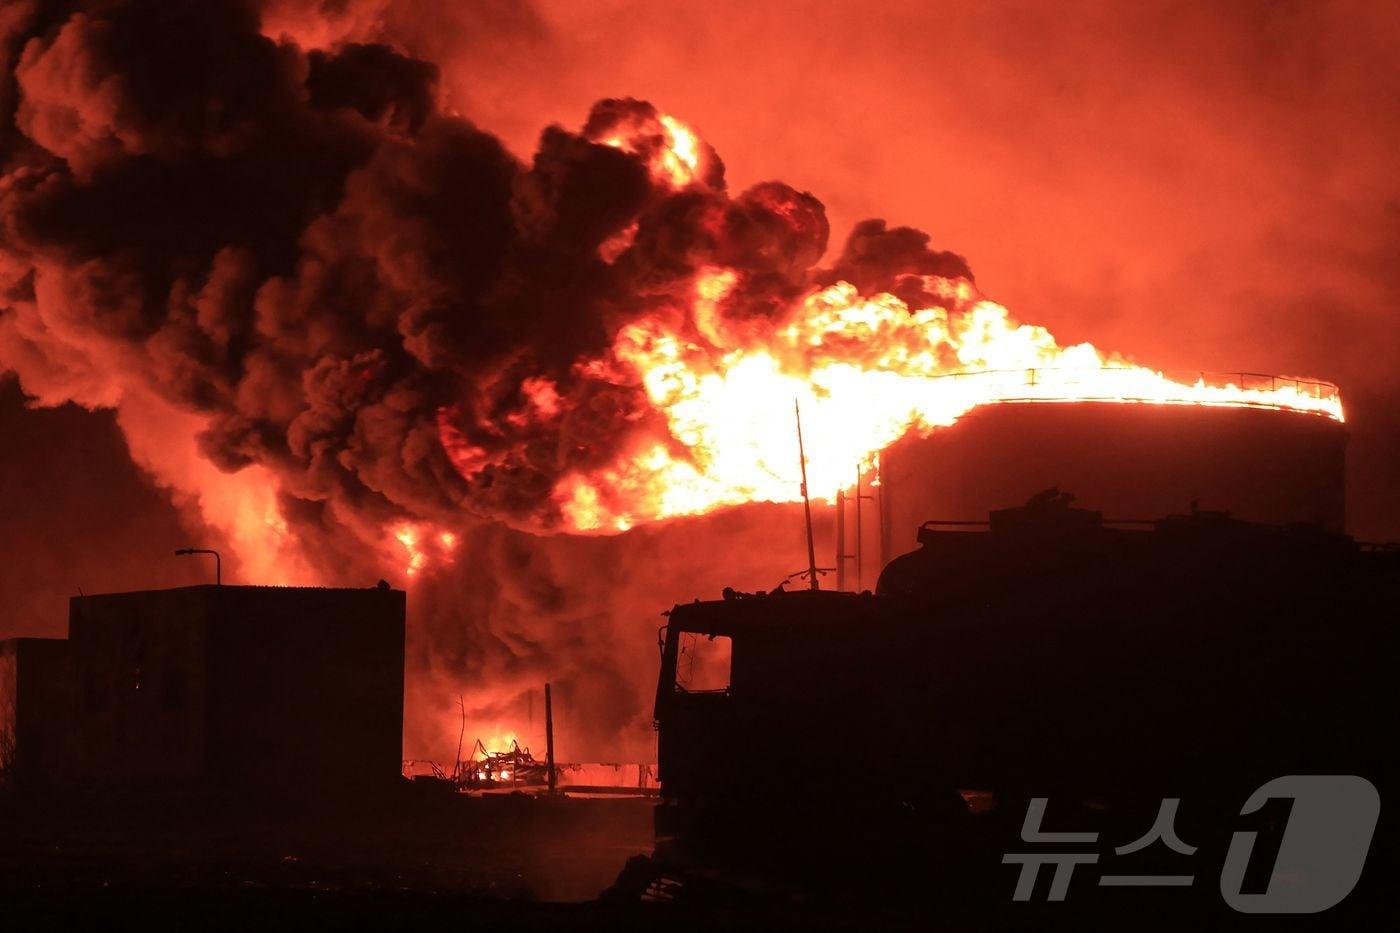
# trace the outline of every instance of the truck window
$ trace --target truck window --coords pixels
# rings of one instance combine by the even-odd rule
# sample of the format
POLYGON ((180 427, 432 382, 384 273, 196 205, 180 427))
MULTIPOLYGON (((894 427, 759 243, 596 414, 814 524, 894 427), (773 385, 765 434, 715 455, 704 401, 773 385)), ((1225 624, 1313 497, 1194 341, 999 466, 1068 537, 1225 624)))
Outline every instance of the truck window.
POLYGON ((676 669, 676 685, 679 692, 694 693, 720 693, 729 691, 731 681, 732 639, 728 636, 715 636, 696 633, 682 633, 680 640, 676 669))

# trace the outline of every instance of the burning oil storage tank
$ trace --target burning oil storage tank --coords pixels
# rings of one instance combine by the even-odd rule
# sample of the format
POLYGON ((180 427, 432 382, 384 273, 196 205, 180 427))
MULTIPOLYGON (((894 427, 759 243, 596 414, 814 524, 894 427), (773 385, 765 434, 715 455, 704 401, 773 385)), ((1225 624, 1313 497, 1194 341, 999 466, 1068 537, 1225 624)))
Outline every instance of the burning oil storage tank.
POLYGON ((911 433, 881 453, 879 499, 881 564, 916 547, 919 526, 927 520, 976 520, 1009 503, 1019 503, 1052 486, 1072 493, 1085 505, 1118 520, 1151 520, 1193 509, 1227 511, 1239 519, 1272 524, 1307 523, 1342 532, 1345 522, 1345 426, 1326 414, 1272 408, 1089 401, 999 402, 974 409, 953 425, 922 436, 911 433))

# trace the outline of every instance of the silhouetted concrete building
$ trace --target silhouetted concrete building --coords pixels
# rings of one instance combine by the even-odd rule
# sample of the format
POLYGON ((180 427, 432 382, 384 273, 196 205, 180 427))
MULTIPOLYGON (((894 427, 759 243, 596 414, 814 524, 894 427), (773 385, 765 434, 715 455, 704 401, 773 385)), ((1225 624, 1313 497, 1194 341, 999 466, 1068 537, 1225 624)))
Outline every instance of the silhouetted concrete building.
POLYGON ((388 589, 331 589, 208 585, 167 590, 75 597, 70 600, 70 641, 77 696, 72 766, 80 779, 127 787, 174 784, 256 791, 305 789, 327 794, 394 782, 400 774, 403 697, 405 593, 388 589))
POLYGON ((13 638, 0 642, 0 772, 19 783, 36 784, 61 770, 67 751, 67 740, 71 731, 72 681, 68 643, 61 639, 13 638))

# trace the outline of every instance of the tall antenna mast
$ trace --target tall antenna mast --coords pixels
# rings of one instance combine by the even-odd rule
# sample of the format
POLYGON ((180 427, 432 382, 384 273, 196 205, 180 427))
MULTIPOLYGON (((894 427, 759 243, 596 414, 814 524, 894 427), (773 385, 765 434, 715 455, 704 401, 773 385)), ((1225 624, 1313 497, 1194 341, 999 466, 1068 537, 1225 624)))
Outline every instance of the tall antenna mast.
POLYGON ((801 492, 804 504, 806 539, 809 562, 808 572, 811 590, 819 590, 818 569, 816 564, 810 500, 808 494, 807 476, 805 460, 805 450, 803 442, 799 402, 795 397, 794 402, 801 473, 801 492))

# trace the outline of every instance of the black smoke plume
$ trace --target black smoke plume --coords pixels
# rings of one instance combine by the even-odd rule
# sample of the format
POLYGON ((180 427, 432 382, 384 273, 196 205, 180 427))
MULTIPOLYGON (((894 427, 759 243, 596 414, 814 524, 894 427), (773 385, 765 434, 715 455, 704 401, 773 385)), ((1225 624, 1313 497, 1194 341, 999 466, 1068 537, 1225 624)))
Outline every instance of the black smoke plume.
POLYGON ((437 67, 386 45, 349 43, 311 51, 264 33, 262 5, 244 0, 11 3, 0 15, 0 368, 14 372, 34 404, 114 409, 134 459, 230 543, 245 578, 292 561, 305 581, 362 583, 382 572, 384 539, 397 522, 427 521, 469 535, 459 564, 468 592, 441 585, 426 600, 435 621, 417 636, 421 663, 447 679, 517 671, 522 685, 549 671, 540 623, 600 633, 567 665, 580 682, 621 684, 622 697, 594 697, 618 725, 641 709, 637 674, 609 645, 614 598, 601 590, 578 595, 588 560, 626 564, 628 544, 596 545, 585 561, 563 558, 561 547, 481 523, 495 520, 533 531, 557 529, 561 517, 551 495, 561 475, 609 463, 637 432, 657 428, 641 386, 574 365, 604 351, 618 327, 643 315, 686 312, 699 271, 722 264, 740 276, 719 310, 735 326, 772 317, 810 287, 841 275, 869 290, 907 291, 922 273, 969 275, 961 258, 929 249, 926 235, 874 221, 858 227, 832 271, 816 270, 830 231, 820 201, 777 181, 729 194, 718 155, 705 148, 703 172, 679 185, 651 170, 665 137, 654 106, 628 98, 599 101, 577 131, 551 125, 525 164, 495 137, 440 105, 437 67), (262 554, 231 483, 267 494, 279 554, 262 554), (513 417, 532 406, 523 386, 544 378, 556 387, 559 403, 544 417, 513 417))

